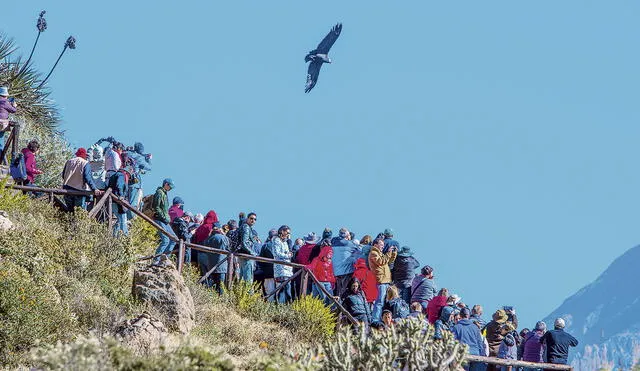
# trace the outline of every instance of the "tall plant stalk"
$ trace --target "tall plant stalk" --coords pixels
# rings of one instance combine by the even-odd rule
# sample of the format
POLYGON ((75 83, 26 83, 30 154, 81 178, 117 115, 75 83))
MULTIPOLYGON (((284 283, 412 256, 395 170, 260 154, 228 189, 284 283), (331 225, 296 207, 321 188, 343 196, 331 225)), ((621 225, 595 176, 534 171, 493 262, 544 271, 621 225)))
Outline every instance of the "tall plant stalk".
POLYGON ((44 10, 40 12, 37 24, 38 33, 35 41, 29 56, 27 60, 23 65, 17 74, 14 79, 23 74, 30 62, 34 53, 36 47, 38 43, 41 33, 47 29, 47 24, 46 20, 44 16, 47 12, 44 10))
POLYGON ((75 49, 76 45, 75 47, 76 40, 73 36, 69 36, 69 37, 65 43, 64 47, 61 53, 50 71, 43 81, 40 84, 37 89, 39 89, 44 85, 55 69, 60 60, 68 48, 69 49, 75 49))

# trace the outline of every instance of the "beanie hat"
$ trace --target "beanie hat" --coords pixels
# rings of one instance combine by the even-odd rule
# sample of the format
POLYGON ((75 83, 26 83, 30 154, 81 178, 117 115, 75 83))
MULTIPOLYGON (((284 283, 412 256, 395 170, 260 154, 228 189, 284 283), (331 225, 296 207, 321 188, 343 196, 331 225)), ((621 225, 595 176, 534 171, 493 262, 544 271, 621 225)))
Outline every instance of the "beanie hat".
POLYGON ((173 205, 180 204, 184 204, 184 202, 181 197, 177 196, 175 197, 174 197, 173 201, 173 205))
POLYGON ((86 149, 81 147, 81 148, 78 149, 75 154, 78 157, 82 157, 80 158, 86 159, 87 157, 87 151, 86 149))

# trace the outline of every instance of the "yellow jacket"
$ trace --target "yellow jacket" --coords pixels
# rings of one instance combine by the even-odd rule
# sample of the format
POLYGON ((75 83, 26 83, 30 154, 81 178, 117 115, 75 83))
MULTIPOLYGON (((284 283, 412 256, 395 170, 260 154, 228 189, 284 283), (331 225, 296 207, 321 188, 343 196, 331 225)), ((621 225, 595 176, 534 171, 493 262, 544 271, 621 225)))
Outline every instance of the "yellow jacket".
POLYGON ((392 279, 391 271, 389 267, 389 264, 394 262, 397 255, 397 250, 389 251, 384 255, 379 248, 375 246, 373 246, 370 251, 368 259, 369 261, 369 266, 371 270, 375 275, 378 284, 391 283, 392 279))

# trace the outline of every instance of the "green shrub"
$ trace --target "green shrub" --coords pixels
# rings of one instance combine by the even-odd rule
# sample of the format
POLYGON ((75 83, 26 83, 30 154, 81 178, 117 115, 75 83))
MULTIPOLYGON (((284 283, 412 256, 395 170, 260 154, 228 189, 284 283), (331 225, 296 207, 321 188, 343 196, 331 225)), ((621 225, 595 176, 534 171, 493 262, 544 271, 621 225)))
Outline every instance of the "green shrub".
POLYGON ((325 305, 324 301, 310 295, 308 295, 293 302, 291 306, 295 316, 296 325, 299 332, 306 335, 306 338, 313 342, 333 336, 337 323, 337 316, 333 313, 329 307, 325 305))
POLYGON ((129 236, 131 240, 131 245, 135 248, 134 252, 138 255, 147 256, 154 253, 160 241, 157 230, 149 223, 139 217, 135 217, 132 221, 129 230, 129 236))
POLYGON ((70 338, 77 328, 77 323, 68 306, 64 303, 54 287, 43 282, 33 280, 26 269, 8 260, 3 259, 0 263, 0 364, 9 365, 19 363, 23 354, 32 346, 38 342, 53 342, 61 339, 65 340, 70 338))
POLYGON ((0 178, 0 210, 9 212, 10 213, 17 211, 23 211, 27 209, 28 203, 28 197, 21 192, 5 188, 10 178, 6 177, 4 178, 0 178))
POLYGON ((135 355, 128 349, 112 338, 100 338, 93 336, 81 337, 68 344, 58 343, 54 346, 44 346, 34 349, 31 353, 31 362, 35 367, 51 370, 164 370, 234 370, 233 364, 228 360, 223 359, 220 355, 206 348, 192 345, 188 343, 182 344, 176 349, 170 351, 162 349, 158 354, 142 356, 135 355))

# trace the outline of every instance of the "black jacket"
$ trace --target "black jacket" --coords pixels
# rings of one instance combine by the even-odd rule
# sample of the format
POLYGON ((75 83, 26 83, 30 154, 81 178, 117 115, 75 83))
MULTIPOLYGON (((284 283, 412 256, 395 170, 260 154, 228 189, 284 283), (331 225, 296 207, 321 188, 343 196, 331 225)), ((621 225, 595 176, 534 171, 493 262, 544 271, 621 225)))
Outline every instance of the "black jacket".
POLYGON ((546 346, 547 362, 555 364, 567 364, 569 347, 574 347, 578 345, 578 340, 574 337, 561 329, 554 329, 545 333, 539 341, 547 345, 546 346))
POLYGON ((412 256, 406 256, 398 255, 395 260, 392 272, 392 277, 394 282, 396 286, 405 288, 410 287, 415 276, 415 271, 419 266, 419 262, 412 256))

